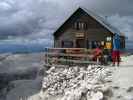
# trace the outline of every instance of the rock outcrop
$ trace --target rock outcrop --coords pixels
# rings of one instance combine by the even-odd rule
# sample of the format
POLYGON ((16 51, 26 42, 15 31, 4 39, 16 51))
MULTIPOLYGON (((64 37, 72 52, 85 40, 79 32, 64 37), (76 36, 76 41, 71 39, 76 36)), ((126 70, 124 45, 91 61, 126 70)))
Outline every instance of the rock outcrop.
POLYGON ((102 100, 105 98, 107 100, 111 93, 107 93, 110 92, 111 92, 109 85, 106 84, 109 84, 111 82, 111 78, 112 72, 108 69, 101 66, 95 65, 91 65, 87 67, 78 66, 74 66, 70 67, 66 66, 65 68, 61 68, 51 67, 47 72, 48 75, 43 79, 42 89, 40 94, 40 98, 42 98, 42 100, 102 100))

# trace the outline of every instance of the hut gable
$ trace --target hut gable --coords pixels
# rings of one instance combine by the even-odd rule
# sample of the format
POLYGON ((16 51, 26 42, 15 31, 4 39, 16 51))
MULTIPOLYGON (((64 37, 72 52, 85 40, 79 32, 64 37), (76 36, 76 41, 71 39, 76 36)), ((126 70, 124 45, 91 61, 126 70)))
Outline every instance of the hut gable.
MULTIPOLYGON (((65 22, 55 31, 53 35, 56 36, 60 35, 62 33, 67 29, 70 27, 70 28, 74 27, 72 26, 75 21, 80 19, 80 20, 84 17, 82 16, 86 17, 85 16, 92 18, 90 19, 93 19, 93 25, 94 25, 95 22, 95 25, 102 27, 108 30, 109 32, 115 34, 113 33, 117 33, 121 36, 124 36, 124 34, 123 34, 116 28, 110 24, 103 18, 97 15, 89 10, 88 9, 79 7, 65 22)), ((94 27, 91 25, 92 26, 88 28, 94 27)), ((89 23, 91 23, 90 21, 89 23)), ((88 20, 89 22, 89 19, 88 20)))

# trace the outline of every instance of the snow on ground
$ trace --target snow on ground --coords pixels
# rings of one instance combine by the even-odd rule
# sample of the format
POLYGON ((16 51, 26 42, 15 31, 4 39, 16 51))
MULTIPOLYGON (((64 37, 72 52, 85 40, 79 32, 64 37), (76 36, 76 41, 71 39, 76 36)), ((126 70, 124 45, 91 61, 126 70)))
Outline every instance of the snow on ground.
POLYGON ((133 66, 133 55, 129 55, 131 56, 122 56, 121 58, 122 60, 121 65, 124 66, 133 66))
POLYGON ((113 81, 111 85, 113 89, 113 95, 114 95, 111 100, 133 100, 133 67, 124 66, 124 67, 117 68, 113 68, 114 70, 113 77, 113 81))

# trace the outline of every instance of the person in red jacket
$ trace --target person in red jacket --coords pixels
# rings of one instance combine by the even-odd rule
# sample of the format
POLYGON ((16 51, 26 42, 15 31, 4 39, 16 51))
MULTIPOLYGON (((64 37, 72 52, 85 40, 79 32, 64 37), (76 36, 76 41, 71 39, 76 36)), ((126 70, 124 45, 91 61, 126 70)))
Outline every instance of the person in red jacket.
POLYGON ((115 35, 113 39, 113 45, 112 56, 113 66, 115 66, 116 62, 118 67, 120 63, 120 36, 119 35, 115 33, 115 35))
POLYGON ((93 60, 97 61, 98 64, 102 56, 102 50, 100 46, 96 46, 98 47, 94 49, 93 56, 93 60))

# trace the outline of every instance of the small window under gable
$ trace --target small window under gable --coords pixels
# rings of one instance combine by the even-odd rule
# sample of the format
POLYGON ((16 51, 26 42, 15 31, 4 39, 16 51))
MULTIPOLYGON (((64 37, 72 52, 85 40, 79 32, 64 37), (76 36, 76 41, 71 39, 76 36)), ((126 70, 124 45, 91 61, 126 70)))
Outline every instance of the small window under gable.
POLYGON ((79 30, 83 30, 87 29, 87 23, 85 22, 78 21, 74 23, 74 29, 79 30))

